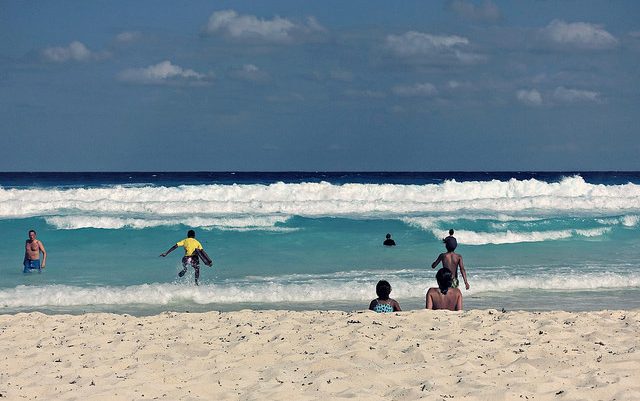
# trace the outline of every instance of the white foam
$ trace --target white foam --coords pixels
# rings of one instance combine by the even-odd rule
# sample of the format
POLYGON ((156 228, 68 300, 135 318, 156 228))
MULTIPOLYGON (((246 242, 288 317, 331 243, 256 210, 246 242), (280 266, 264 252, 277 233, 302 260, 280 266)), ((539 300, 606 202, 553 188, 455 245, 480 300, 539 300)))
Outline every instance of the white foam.
MULTIPOLYGON (((241 281, 208 284, 204 282, 198 287, 186 284, 166 283, 149 284, 121 287, 81 287, 65 285, 21 286, 0 290, 0 308, 99 305, 165 305, 178 302, 192 302, 197 304, 272 303, 284 302, 291 303, 334 301, 348 301, 362 303, 364 308, 369 300, 375 297, 375 283, 382 278, 389 280, 393 286, 393 297, 400 300, 408 298, 422 298, 429 286, 436 286, 433 270, 400 270, 381 272, 368 271, 346 272, 342 275, 308 275, 254 278, 241 281)), ((465 296, 490 292, 516 292, 522 290, 553 290, 566 291, 623 289, 640 288, 640 273, 629 272, 625 273, 597 272, 577 274, 571 271, 551 271, 529 276, 477 271, 469 276, 471 290, 463 292, 465 296)))
POLYGON ((637 226, 640 221, 640 216, 636 215, 629 215, 627 216, 623 216, 622 219, 622 224, 625 226, 629 227, 633 227, 637 226))
POLYGON ((131 218, 126 218, 103 216, 89 216, 55 216, 45 217, 45 221, 58 229, 72 229, 91 228, 112 229, 131 228, 138 229, 163 226, 173 226, 181 224, 194 227, 201 227, 205 229, 214 229, 235 230, 239 231, 248 230, 291 231, 296 229, 290 229, 274 226, 279 223, 284 223, 290 218, 287 216, 256 216, 234 217, 198 217, 153 219, 131 218))
MULTIPOLYGON (((522 180, 475 182, 447 181, 441 184, 411 185, 381 184, 353 184, 335 185, 324 182, 291 184, 277 183, 266 185, 194 185, 174 187, 134 186, 117 186, 102 188, 80 188, 0 189, 0 219, 38 217, 53 218, 52 224, 62 227, 139 227, 184 221, 196 213, 204 220, 252 216, 359 217, 374 217, 397 218, 435 215, 457 218, 461 215, 477 214, 498 219, 525 218, 566 215, 584 215, 605 218, 612 215, 635 215, 640 213, 640 186, 635 184, 613 185, 599 185, 586 183, 580 176, 566 178, 556 183, 548 183, 534 179, 522 180), (74 216, 84 216, 84 222, 74 216), (62 220, 72 216, 76 219, 62 220)), ((632 218, 627 224, 636 224, 632 218)))
MULTIPOLYGON (((612 227, 599 227, 588 229, 576 229, 520 232, 509 230, 494 232, 479 232, 467 230, 456 230, 455 235, 458 243, 469 245, 504 244, 531 242, 538 242, 570 238, 578 236, 585 237, 595 237, 604 235, 611 231, 612 227)), ((449 234, 444 230, 439 228, 445 220, 434 218, 421 218, 406 218, 402 220, 408 224, 429 232, 436 238, 442 238, 449 234)), ((494 228, 501 228, 500 225, 494 225, 494 228)))

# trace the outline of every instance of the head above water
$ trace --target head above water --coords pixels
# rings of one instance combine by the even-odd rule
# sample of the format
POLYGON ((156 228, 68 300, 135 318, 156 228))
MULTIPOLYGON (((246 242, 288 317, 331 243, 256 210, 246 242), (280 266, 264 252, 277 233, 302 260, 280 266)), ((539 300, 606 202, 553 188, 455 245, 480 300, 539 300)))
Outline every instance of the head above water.
POLYGON ((439 289, 442 294, 446 294, 451 286, 453 281, 453 275, 448 268, 440 268, 436 274, 436 281, 437 279, 439 289))
POLYGON ((385 300, 389 299, 389 295, 392 289, 390 283, 385 280, 381 280, 377 283, 376 288, 376 293, 380 299, 385 300))
POLYGON ((457 245, 457 240, 453 237, 448 237, 444 239, 445 246, 448 252, 452 252, 456 249, 457 245))
POLYGON ((391 234, 389 233, 387 233, 386 236, 387 239, 390 239, 391 238, 391 234))
POLYGON ((195 238, 195 231, 193 230, 189 230, 187 234, 187 237, 190 238, 195 238))
POLYGON ((28 231, 28 237, 31 238, 35 238, 36 236, 37 235, 35 230, 32 229, 28 231))
POLYGON ((449 235, 453 235, 454 234, 454 230, 452 229, 449 230, 449 235))

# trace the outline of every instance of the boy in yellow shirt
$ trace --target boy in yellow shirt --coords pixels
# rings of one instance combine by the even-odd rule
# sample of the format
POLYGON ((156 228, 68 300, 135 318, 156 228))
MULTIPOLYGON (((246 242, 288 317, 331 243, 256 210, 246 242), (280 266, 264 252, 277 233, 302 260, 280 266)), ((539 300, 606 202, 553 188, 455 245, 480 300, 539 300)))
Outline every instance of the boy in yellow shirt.
POLYGON ((189 265, 191 265, 195 272, 195 284, 198 285, 199 275, 200 275, 199 262, 199 256, 203 257, 203 262, 209 266, 213 265, 212 264, 211 260, 205 252, 200 242, 195 239, 195 230, 189 230, 186 238, 178 242, 167 251, 161 254, 160 257, 165 257, 170 253, 179 247, 184 247, 185 251, 185 255, 182 259, 183 270, 178 273, 179 277, 182 277, 187 271, 189 265))

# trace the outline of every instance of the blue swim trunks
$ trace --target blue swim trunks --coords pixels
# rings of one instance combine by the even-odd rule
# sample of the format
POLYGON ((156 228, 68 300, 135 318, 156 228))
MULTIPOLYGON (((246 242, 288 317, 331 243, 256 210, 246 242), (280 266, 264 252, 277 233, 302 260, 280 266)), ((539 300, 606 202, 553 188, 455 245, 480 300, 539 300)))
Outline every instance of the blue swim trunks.
POLYGON ((40 260, 34 260, 24 259, 24 268, 23 273, 28 273, 32 270, 37 269, 39 273, 41 271, 40 260))

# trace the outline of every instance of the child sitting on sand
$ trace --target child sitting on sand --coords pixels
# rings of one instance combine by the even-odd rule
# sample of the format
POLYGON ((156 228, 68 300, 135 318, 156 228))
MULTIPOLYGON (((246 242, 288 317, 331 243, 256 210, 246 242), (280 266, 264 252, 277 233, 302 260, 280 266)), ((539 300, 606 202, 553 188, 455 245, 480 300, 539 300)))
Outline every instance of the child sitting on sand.
POLYGON ((435 310, 440 309, 444 309, 454 311, 461 311, 463 307, 462 294, 458 288, 452 288, 453 274, 448 268, 444 267, 439 269, 436 275, 436 279, 438 283, 438 288, 430 288, 426 295, 426 308, 435 310))
POLYGON ((392 289, 390 284, 387 280, 382 280, 377 283, 376 288, 377 299, 372 300, 369 306, 369 309, 379 313, 388 312, 394 312, 401 311, 400 304, 395 300, 388 297, 392 289))

